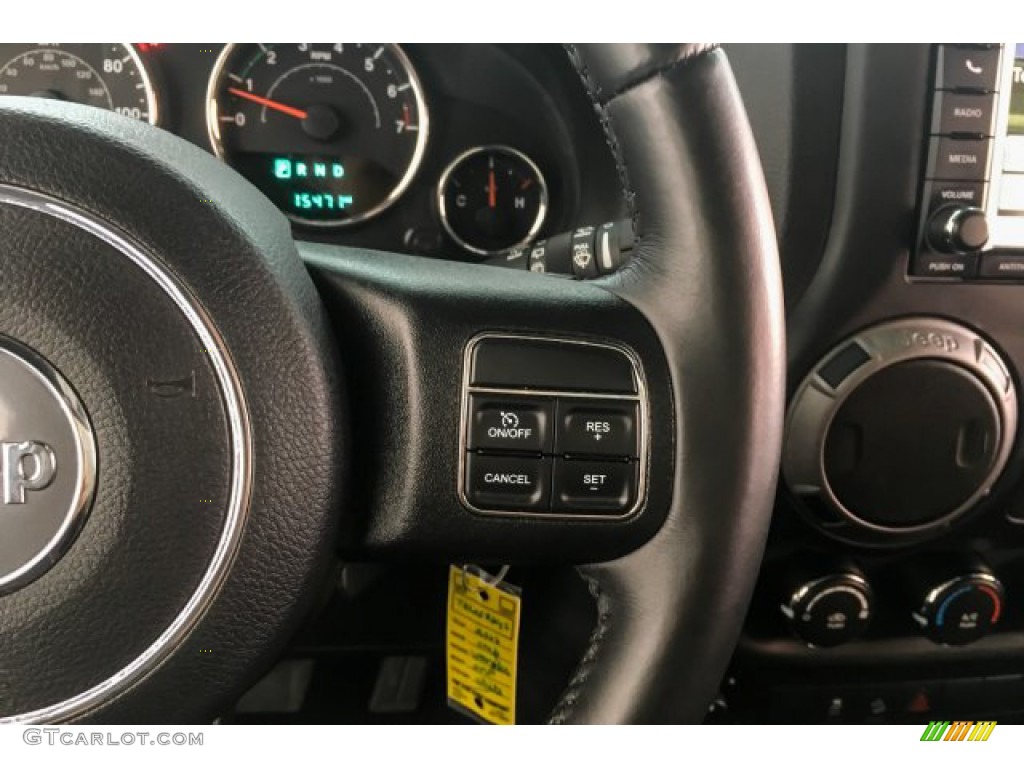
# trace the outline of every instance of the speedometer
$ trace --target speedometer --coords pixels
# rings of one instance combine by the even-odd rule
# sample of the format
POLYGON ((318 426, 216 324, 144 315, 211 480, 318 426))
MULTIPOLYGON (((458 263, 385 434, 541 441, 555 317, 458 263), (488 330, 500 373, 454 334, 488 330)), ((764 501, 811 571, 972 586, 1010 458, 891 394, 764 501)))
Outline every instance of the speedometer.
POLYGON ((114 43, 71 43, 63 44, 41 43, 37 44, 0 44, 0 95, 30 96, 75 102, 101 108, 154 124, 158 121, 157 103, 151 80, 136 50, 130 44, 114 43))
POLYGON ((393 204, 410 184, 422 160, 427 139, 428 117, 419 79, 404 52, 395 44, 283 43, 229 44, 219 56, 208 88, 207 121, 213 150, 268 196, 292 221, 311 226, 342 226, 372 218, 393 204))

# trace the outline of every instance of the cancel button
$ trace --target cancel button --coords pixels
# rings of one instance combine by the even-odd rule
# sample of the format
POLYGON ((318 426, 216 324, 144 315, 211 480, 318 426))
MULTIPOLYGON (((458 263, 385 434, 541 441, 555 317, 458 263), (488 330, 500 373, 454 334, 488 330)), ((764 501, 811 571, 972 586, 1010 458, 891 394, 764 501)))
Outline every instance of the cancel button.
POLYGON ((544 511, 549 507, 551 462, 548 458, 540 459, 499 456, 488 456, 471 453, 467 456, 466 496, 472 505, 483 510, 522 511, 544 511))

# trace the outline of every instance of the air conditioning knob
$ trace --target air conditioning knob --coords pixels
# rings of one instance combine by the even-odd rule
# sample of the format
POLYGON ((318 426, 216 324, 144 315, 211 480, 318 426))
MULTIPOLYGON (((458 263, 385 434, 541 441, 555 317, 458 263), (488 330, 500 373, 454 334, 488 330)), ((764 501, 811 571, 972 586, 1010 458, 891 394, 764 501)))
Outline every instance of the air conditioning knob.
POLYGON ((810 645, 818 647, 833 647, 854 639, 863 633, 871 619, 874 597, 870 586, 860 573, 850 571, 840 571, 805 582, 797 586, 787 600, 780 607, 792 630, 799 638, 810 645))
POLYGON ((989 231, 985 212, 977 207, 945 206, 935 212, 928 222, 927 233, 929 243, 936 250, 943 253, 961 254, 978 251, 988 243, 989 231))
POLYGON ((998 622, 1002 613, 1004 593, 1001 582, 986 569, 979 569, 973 572, 955 577, 935 585, 924 595, 921 606, 912 616, 914 620, 931 640, 942 645, 962 645, 975 641, 988 634, 998 622))

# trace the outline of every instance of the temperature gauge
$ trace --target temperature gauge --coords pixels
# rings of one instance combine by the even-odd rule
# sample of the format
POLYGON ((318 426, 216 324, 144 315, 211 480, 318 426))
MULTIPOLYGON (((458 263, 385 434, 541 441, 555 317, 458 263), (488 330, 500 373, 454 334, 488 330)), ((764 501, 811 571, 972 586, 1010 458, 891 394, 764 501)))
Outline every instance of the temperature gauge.
POLYGON ((548 205, 548 190, 543 176, 537 165, 523 153, 506 146, 487 146, 469 150, 455 159, 442 176, 438 189, 439 209, 443 226, 455 242, 472 253, 487 256, 526 244, 536 236, 544 221, 548 205))

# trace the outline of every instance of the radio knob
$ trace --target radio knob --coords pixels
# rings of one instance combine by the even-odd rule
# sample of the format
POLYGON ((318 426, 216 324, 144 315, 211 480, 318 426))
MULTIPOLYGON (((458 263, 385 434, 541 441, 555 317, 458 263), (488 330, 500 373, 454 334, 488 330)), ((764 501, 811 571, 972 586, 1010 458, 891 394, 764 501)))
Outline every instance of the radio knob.
POLYGON ((810 645, 820 647, 833 647, 854 639, 862 634, 871 619, 873 599, 872 591, 866 580, 857 572, 838 571, 820 578, 810 580, 798 586, 781 606, 781 610, 788 621, 793 632, 802 640, 810 645))
POLYGON ((989 238, 989 230, 985 212, 977 207, 945 206, 934 213, 928 223, 928 241, 935 250, 945 253, 968 253, 977 251, 985 246, 989 238))
POLYGON ((1003 585, 986 569, 979 569, 934 585, 925 595, 919 610, 913 613, 913 618, 931 640, 944 645, 962 645, 975 641, 988 634, 998 622, 1002 612, 1003 598, 1003 585))

